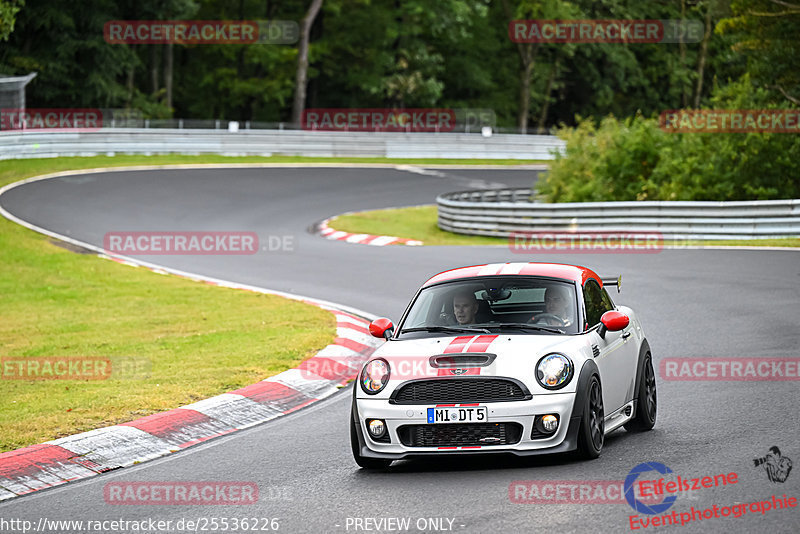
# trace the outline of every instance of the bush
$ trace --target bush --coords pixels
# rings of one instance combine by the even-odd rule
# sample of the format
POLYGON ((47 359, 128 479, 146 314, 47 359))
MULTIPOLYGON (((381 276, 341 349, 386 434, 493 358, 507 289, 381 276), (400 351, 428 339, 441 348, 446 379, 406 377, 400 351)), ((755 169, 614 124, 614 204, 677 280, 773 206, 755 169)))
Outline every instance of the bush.
MULTIPOLYGON (((659 128, 657 119, 638 116, 622 120, 609 116, 597 124, 591 119, 579 119, 575 128, 562 127, 557 133, 567 144, 565 156, 557 155, 549 171, 539 183, 538 191, 549 202, 575 202, 629 200, 750 200, 800 198, 800 180, 797 176, 797 163, 800 159, 800 140, 795 133, 669 133, 659 128)), ((755 89, 746 77, 721 89, 716 89, 712 101, 712 109, 750 109, 783 108, 788 106, 767 102, 767 91, 755 89)))

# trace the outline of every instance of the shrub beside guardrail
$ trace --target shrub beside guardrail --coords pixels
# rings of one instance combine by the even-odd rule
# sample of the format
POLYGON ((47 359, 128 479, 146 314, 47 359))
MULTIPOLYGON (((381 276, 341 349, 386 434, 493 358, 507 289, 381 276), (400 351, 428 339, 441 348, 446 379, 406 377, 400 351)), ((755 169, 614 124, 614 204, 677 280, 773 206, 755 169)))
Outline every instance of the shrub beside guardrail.
POLYGON ((532 189, 509 189, 505 190, 455 192, 442 195, 436 199, 438 207, 438 226, 443 230, 461 234, 506 237, 514 233, 548 231, 618 232, 657 232, 667 237, 703 239, 746 239, 788 237, 800 237, 800 199, 786 200, 711 202, 707 201, 641 201, 551 204, 534 202, 532 189))

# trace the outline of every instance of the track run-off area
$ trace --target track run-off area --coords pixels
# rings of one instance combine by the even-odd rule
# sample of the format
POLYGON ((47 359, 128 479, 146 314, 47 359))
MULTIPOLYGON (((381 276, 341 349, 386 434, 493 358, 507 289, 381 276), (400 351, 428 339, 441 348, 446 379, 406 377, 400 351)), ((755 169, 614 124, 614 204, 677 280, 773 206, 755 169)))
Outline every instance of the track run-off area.
MULTIPOLYGON (((314 233, 315 223, 344 212, 433 203, 438 194, 484 186, 530 187, 537 173, 529 169, 450 169, 426 172, 416 169, 333 166, 324 168, 226 168, 135 170, 80 174, 35 181, 10 189, 0 197, 0 206, 18 219, 58 234, 102 248, 108 232, 175 231, 235 231, 256 233, 262 246, 258 253, 245 255, 151 255, 136 258, 172 269, 336 303, 397 321, 419 285, 435 273, 459 266, 498 262, 543 261, 586 265, 604 277, 623 275, 624 285, 615 302, 632 307, 641 319, 653 353, 658 385, 658 418, 654 431, 636 435, 619 430, 607 437, 600 459, 586 462, 567 457, 467 456, 397 462, 385 473, 359 470, 351 457, 348 430, 351 387, 295 413, 160 459, 16 498, 0 504, 0 519, 66 521, 172 521, 172 532, 202 530, 177 527, 179 521, 219 518, 257 518, 248 530, 290 532, 540 532, 619 532, 655 529, 630 520, 636 513, 618 494, 613 501, 579 505, 554 496, 547 504, 524 502, 530 495, 516 491, 528 481, 552 481, 555 491, 590 481, 622 482, 634 467, 644 462, 660 462, 685 479, 736 472, 737 483, 681 493, 670 510, 680 513, 800 495, 800 473, 792 472, 784 482, 771 481, 762 466, 754 465, 774 446, 794 462, 800 461, 797 380, 668 380, 659 374, 663 358, 797 358, 800 353, 800 254, 795 250, 664 250, 654 254, 512 253, 507 246, 367 246, 324 239, 314 233), (111 482, 246 481, 259 486, 259 500, 249 505, 109 505, 103 490, 111 482)), ((679 532, 797 532, 800 528, 799 507, 699 519, 661 529, 679 532)), ((86 525, 76 532, 97 531, 86 525)))

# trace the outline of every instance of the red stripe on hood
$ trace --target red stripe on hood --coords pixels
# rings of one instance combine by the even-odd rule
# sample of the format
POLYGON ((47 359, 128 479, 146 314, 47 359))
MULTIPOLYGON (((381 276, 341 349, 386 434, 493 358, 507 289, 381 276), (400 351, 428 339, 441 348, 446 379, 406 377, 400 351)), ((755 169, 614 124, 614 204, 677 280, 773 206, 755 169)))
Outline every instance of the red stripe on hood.
POLYGON ((465 347, 468 343, 477 336, 460 336, 453 339, 443 352, 444 354, 453 353, 458 353, 463 352, 465 347))
POLYGON ((500 335, 479 335, 469 346, 465 352, 485 352, 489 345, 500 335))

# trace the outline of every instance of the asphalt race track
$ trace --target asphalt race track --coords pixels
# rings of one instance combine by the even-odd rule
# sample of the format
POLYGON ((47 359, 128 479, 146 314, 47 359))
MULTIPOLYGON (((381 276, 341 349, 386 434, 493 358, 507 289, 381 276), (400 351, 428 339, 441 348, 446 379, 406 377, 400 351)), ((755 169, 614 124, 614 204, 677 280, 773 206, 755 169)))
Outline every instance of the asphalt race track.
MULTIPOLYGON (((656 254, 513 254, 505 247, 375 247, 325 240, 307 231, 315 222, 346 211, 432 203, 438 193, 474 188, 477 179, 523 187, 531 185, 535 172, 517 170, 450 170, 427 174, 388 169, 342 168, 260 168, 112 172, 46 180, 17 187, 0 197, 0 205, 21 220, 102 247, 105 232, 156 230, 254 230, 265 245, 269 236, 291 236, 293 250, 265 251, 249 256, 149 256, 142 259, 199 274, 325 299, 397 320, 418 286, 432 274, 456 266, 505 261, 549 261, 584 264, 604 276, 623 274, 623 289, 616 302, 635 308, 643 322, 655 358, 660 413, 654 430, 640 435, 620 430, 608 437, 600 459, 583 463, 566 457, 505 458, 497 455, 397 462, 388 472, 360 471, 351 458, 348 428, 350 389, 289 416, 150 462, 18 498, 0 505, 0 518, 84 519, 174 520, 208 517, 280 518, 279 532, 356 532, 354 518, 411 518, 410 531, 416 533, 419 519, 446 518, 442 526, 456 532, 630 532, 629 516, 636 512, 627 504, 531 504, 510 502, 509 485, 520 480, 587 481, 622 481, 637 463, 659 461, 684 478, 737 472, 738 484, 679 495, 672 509, 678 511, 768 500, 774 495, 800 498, 800 474, 797 467, 784 483, 770 482, 764 469, 753 464, 774 445, 795 462, 800 462, 798 381, 668 381, 661 379, 657 364, 663 357, 797 357, 800 346, 800 254, 794 251, 715 250, 666 250, 656 254), (114 506, 104 503, 103 486, 110 481, 181 481, 256 481, 262 499, 252 506, 114 506)), ((800 508, 709 519, 657 530, 679 532, 800 532, 800 508)), ((437 522, 421 522, 422 531, 434 532, 437 522)))

